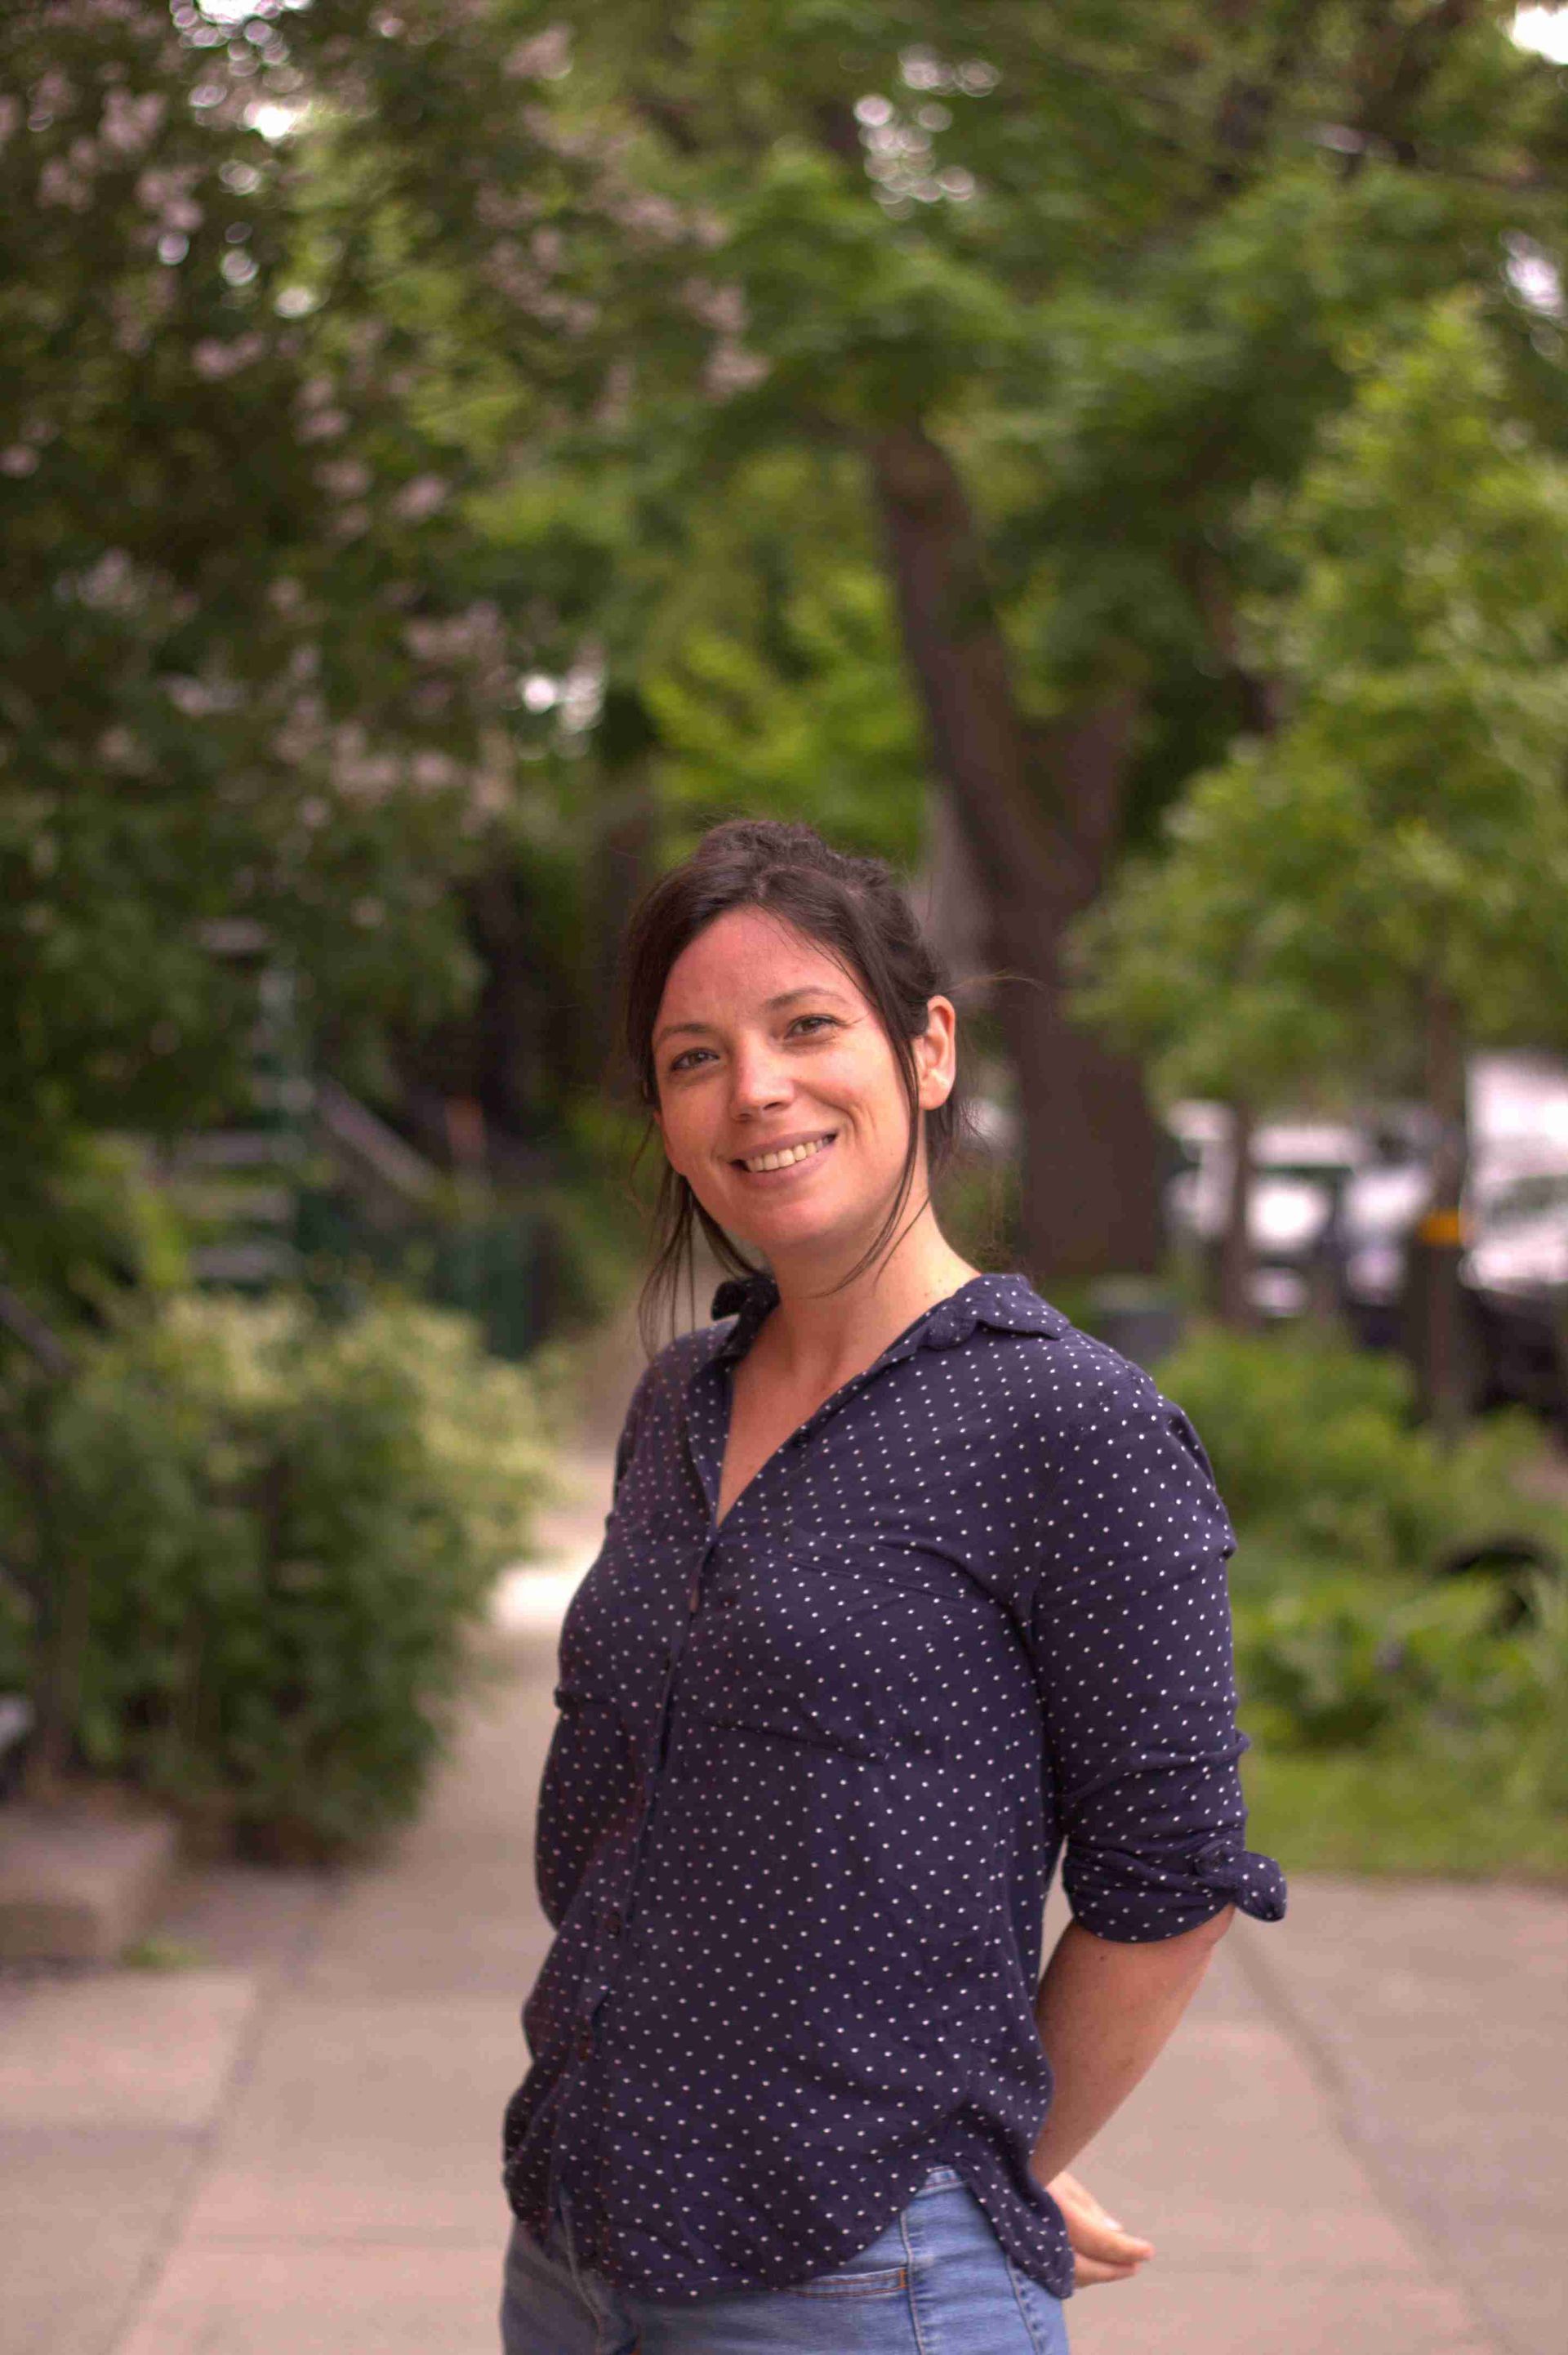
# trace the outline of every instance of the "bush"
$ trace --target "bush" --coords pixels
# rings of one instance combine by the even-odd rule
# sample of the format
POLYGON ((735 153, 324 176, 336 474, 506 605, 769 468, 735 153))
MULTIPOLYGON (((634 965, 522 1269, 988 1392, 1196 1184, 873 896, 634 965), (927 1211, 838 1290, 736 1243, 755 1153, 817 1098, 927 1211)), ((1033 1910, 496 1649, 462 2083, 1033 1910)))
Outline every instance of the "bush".
POLYGON ((425 1306, 383 1302, 348 1323, 330 1324, 299 1299, 183 1298, 168 1302, 88 1348, 42 1427, 52 1498, 48 1536, 22 1522, 18 1538, 44 1571, 75 1560, 84 1579, 88 1616, 74 1734, 84 1764, 131 1780, 258 1850, 327 1855, 362 1843, 412 1812, 440 1745, 460 1679, 465 1631, 480 1615, 494 1573, 525 1547, 529 1510, 545 1487, 544 1401, 527 1372, 485 1359, 467 1319, 425 1306))
POLYGON ((1482 1581, 1467 1580, 1396 1597, 1340 1577, 1235 1606, 1236 1666, 1249 1728, 1270 1749, 1341 1752, 1467 1761, 1500 1798, 1556 1809, 1568 1805, 1568 1760, 1562 1736, 1568 1716, 1568 1595, 1556 1578, 1538 1572, 1530 1618, 1508 1633, 1496 1625, 1496 1596, 1482 1581))
POLYGON ((1510 1538, 1531 1540, 1551 1558, 1563 1559, 1564 1523, 1563 1514, 1523 1498, 1516 1483, 1521 1464, 1540 1451, 1540 1429, 1521 1409, 1498 1414, 1451 1446, 1415 1423, 1413 1379, 1402 1359, 1361 1351, 1310 1333, 1252 1337, 1208 1327, 1196 1334, 1157 1367, 1160 1388, 1185 1409, 1202 1435, 1238 1533, 1296 1554, 1379 1572, 1430 1572, 1457 1554, 1510 1538))
POLYGON ((1230 1572, 1242 1722, 1256 1745, 1247 1767, 1256 1843, 1292 1860, 1337 1869, 1481 1870, 1511 1860, 1533 1870, 1561 1870, 1568 1798, 1568 1516, 1521 1493, 1519 1473, 1542 1447, 1539 1427, 1519 1411, 1490 1419, 1449 1446, 1415 1423, 1413 1384, 1404 1361, 1359 1352, 1314 1331, 1255 1337, 1202 1328, 1157 1367, 1160 1388, 1187 1410, 1202 1436, 1239 1537, 1230 1572), (1478 1574, 1442 1576, 1473 1556, 1478 1574))

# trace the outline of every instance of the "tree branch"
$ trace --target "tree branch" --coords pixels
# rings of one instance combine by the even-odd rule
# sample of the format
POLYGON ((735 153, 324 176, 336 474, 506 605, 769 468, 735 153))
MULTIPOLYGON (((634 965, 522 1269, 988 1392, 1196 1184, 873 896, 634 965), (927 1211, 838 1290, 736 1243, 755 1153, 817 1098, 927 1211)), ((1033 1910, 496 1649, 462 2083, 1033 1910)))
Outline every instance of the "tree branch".
POLYGON ((1291 85, 1298 79, 1310 55, 1327 0, 1296 0, 1295 6, 1286 6, 1267 62, 1259 74, 1238 73, 1226 87, 1213 124, 1213 142, 1222 155, 1212 175, 1216 191, 1233 192, 1265 144, 1291 85))
MULTIPOLYGON (((1405 27, 1391 21, 1387 7, 1376 0, 1368 12, 1369 43, 1365 53, 1371 85, 1354 127, 1366 140, 1382 142, 1401 164, 1411 165, 1418 159, 1409 133, 1409 121, 1443 64, 1446 41, 1467 29, 1478 16, 1478 0, 1439 0, 1405 27)), ((1348 160, 1347 172, 1353 174, 1364 160, 1365 150, 1348 160)))

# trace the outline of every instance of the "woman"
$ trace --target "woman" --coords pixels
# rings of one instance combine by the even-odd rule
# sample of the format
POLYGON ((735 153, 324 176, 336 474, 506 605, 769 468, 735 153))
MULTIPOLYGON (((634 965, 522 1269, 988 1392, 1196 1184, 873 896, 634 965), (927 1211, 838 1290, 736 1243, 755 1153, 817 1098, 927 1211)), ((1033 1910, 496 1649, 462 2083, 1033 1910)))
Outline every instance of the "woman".
POLYGON ((1225 1561, 1234 1542, 1197 1434, 1143 1372, 1046 1304, 1021 1275, 980 1273, 943 1239, 927 1189, 959 1131, 956 1016, 931 954, 885 868, 834 852, 806 827, 738 821, 717 827, 644 899, 627 942, 629 1046, 667 1165, 648 1316, 702 1229, 726 1266, 712 1324, 662 1348, 640 1380, 621 1436, 604 1548, 567 1609, 536 1835, 538 1893, 556 1936, 522 2014, 533 2065, 506 2111, 503 2177, 514 2216, 502 2317, 507 2355, 1060 2355, 1074 2286, 1128 2279, 1153 2255, 1067 2170, 1169 2039, 1235 1907, 1269 1920, 1285 1910, 1278 1867, 1244 1849, 1225 1561), (1044 1894, 1059 1853, 1072 1913, 1040 1978, 1044 1894))

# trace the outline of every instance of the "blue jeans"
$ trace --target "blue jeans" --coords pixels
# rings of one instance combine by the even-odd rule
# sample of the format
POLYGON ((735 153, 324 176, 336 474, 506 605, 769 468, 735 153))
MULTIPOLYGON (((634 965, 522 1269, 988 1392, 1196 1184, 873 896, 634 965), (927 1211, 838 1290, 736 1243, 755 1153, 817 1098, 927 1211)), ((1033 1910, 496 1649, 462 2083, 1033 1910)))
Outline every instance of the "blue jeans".
POLYGON ((501 2319, 503 2355, 1068 2355, 1062 2302, 1019 2269, 1005 2254, 979 2202, 951 2166, 933 2167, 908 2205, 867 2248, 834 2270, 783 2289, 713 2293, 675 2307, 616 2290, 596 2271, 575 2262, 568 2228, 563 2254, 542 2247, 515 2222, 507 2252, 501 2319))

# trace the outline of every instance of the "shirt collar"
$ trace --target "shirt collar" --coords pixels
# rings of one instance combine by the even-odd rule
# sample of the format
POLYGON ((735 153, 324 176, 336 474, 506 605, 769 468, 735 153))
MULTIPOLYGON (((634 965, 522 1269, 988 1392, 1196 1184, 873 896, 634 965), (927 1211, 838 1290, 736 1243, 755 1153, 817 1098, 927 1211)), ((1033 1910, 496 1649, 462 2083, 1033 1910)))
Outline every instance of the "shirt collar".
MULTIPOLYGON (((924 1348, 948 1348, 968 1340, 980 1325, 994 1330, 1059 1337, 1070 1329, 1070 1320, 1041 1297, 1022 1273, 982 1273, 932 1307, 888 1348, 878 1363, 893 1361, 924 1348)), ((713 1297, 712 1315, 716 1320, 734 1315, 735 1324, 713 1354, 710 1363, 729 1364, 744 1355, 761 1323, 779 1297, 775 1279, 767 1269, 758 1269, 746 1275, 726 1278, 713 1297)))

